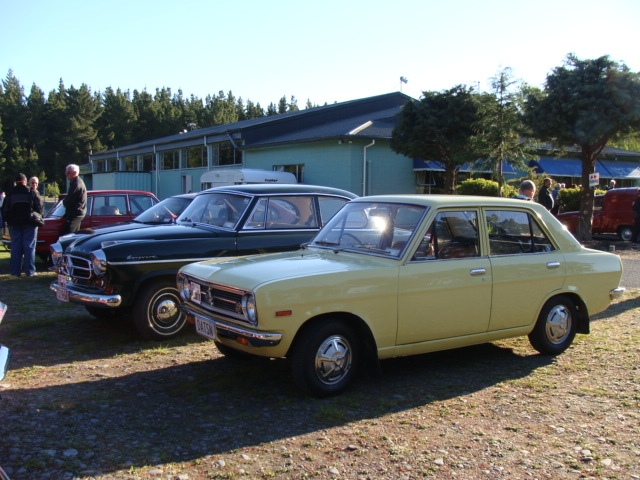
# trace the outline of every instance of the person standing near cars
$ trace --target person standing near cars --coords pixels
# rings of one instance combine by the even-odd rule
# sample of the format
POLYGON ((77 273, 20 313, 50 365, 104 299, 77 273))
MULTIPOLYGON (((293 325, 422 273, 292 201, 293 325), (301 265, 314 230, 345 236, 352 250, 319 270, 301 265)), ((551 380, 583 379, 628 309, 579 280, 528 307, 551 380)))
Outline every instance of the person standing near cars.
POLYGON ((3 217, 9 226, 9 232, 11 241, 10 274, 16 277, 20 277, 22 272, 29 277, 36 275, 35 260, 35 255, 37 232, 37 226, 31 222, 31 212, 43 213, 41 200, 36 192, 32 190, 26 185, 27 181, 25 174, 19 173, 15 179, 15 184, 4 200, 2 209, 3 217))
POLYGON ((530 180, 524 180, 520 185, 518 194, 514 198, 530 201, 532 201, 534 197, 536 189, 536 186, 534 182, 530 180))
POLYGON ((640 242, 640 189, 638 189, 637 196, 635 200, 632 205, 634 220, 631 239, 631 244, 632 248, 636 248, 640 247, 639 240, 640 242))
POLYGON ((63 204, 65 208, 65 223, 60 235, 68 233, 75 233, 80 229, 81 223, 86 214, 87 196, 87 191, 84 182, 79 176, 79 166, 74 164, 69 164, 64 171, 69 184, 67 195, 63 200, 63 204))
POLYGON ((30 189, 30 190, 35 192, 41 204, 41 211, 44 212, 44 205, 43 200, 39 193, 38 188, 39 182, 38 178, 34 176, 29 179, 28 185, 30 189))
POLYGON ((543 185, 540 189, 537 202, 544 206, 548 211, 552 211, 554 204, 554 200, 552 194, 550 190, 551 182, 551 178, 545 178, 543 181, 543 185))

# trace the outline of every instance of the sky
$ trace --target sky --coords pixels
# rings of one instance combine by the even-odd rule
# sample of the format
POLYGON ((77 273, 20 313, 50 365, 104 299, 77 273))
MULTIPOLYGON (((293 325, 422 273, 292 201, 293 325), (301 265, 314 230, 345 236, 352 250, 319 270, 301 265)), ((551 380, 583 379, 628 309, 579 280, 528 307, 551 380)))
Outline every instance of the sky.
POLYGON ((640 0, 540 0, 529 2, 518 0, 367 0, 325 0, 319 3, 302 0, 179 0, 112 0, 105 2, 81 0, 0 0, 0 77, 3 81, 11 70, 28 95, 34 83, 46 93, 57 89, 61 79, 66 87, 86 85, 94 92, 102 92, 108 87, 132 92, 146 90, 151 93, 164 87, 203 99, 222 91, 266 107, 271 103, 277 104, 283 96, 296 99, 299 107, 352 100, 398 91, 418 99, 424 91, 441 91, 462 84, 489 90, 490 81, 502 68, 511 67, 514 79, 540 88, 555 67, 561 66, 570 52, 585 60, 605 55, 640 72, 640 0))

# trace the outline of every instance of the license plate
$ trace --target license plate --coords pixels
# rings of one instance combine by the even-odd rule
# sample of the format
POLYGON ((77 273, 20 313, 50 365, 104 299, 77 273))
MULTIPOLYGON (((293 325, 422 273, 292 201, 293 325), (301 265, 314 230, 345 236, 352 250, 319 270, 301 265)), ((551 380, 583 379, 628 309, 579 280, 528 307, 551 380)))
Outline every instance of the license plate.
POLYGON ((59 287, 56 291, 56 298, 61 301, 65 302, 69 302, 69 290, 66 289, 66 283, 67 279, 65 275, 58 274, 58 283, 59 287))
POLYGON ((65 288, 58 288, 56 291, 56 298, 61 301, 65 302, 69 302, 69 291, 65 288))
POLYGON ((216 333, 215 324, 211 321, 210 321, 198 316, 195 317, 196 327, 196 332, 208 338, 215 340, 216 338, 216 333))

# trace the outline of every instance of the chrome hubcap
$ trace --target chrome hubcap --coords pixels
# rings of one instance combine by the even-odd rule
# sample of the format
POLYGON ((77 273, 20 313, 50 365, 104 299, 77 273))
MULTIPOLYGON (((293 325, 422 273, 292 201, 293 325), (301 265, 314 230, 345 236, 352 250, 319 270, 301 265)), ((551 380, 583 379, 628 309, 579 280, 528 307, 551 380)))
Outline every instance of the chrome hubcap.
POLYGON ((318 377, 322 382, 329 385, 341 381, 348 373, 351 367, 352 359, 352 349, 347 339, 341 336, 336 335, 328 338, 321 344, 316 353, 315 364, 315 370, 318 377))
POLYGON ((549 341, 555 344, 561 343, 566 338, 570 331, 572 318, 571 317, 571 312, 563 305, 558 305, 551 310, 547 316, 546 329, 546 334, 549 341))

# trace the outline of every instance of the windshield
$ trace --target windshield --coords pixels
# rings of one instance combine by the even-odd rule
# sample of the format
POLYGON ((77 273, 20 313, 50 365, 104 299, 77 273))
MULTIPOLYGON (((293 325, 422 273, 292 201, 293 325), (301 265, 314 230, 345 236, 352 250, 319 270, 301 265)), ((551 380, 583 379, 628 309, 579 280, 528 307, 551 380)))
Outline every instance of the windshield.
POLYGON ((353 202, 344 206, 317 235, 311 244, 313 246, 377 254, 399 258, 410 241, 426 212, 427 208, 423 206, 392 203, 368 202, 353 202))
POLYGON ((235 228, 237 224, 242 217, 252 198, 229 193, 198 194, 190 205, 182 213, 178 221, 182 223, 199 223, 232 229, 235 228))
POLYGON ((173 223, 191 202, 192 198, 178 197, 170 197, 160 202, 138 215, 134 220, 135 222, 149 224, 154 224, 173 223))

